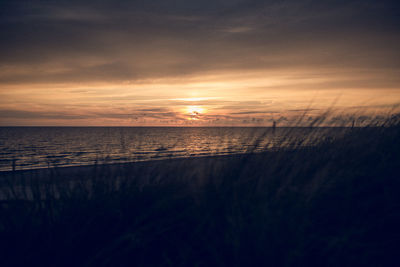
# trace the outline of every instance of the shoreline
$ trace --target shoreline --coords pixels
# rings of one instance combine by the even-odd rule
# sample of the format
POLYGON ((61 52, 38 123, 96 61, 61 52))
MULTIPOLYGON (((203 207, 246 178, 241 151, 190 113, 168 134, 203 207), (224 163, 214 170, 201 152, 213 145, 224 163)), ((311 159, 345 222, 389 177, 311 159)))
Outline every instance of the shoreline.
MULTIPOLYGON (((233 153, 231 154, 209 155, 196 155, 184 157, 180 157, 156 158, 136 161, 118 162, 90 164, 76 165, 72 165, 68 166, 68 165, 55 166, 55 165, 48 167, 40 167, 29 169, 20 169, 16 168, 15 170, 0 170, 0 175, 5 174, 36 171, 40 172, 41 171, 55 169, 78 168, 87 168, 97 166, 127 165, 146 163, 151 163, 163 161, 163 162, 170 161, 182 160, 195 159, 209 158, 232 157, 242 155, 247 155, 251 153, 233 153)), ((252 152, 255 153, 265 153, 266 151, 262 152, 252 152)), ((10 169, 13 167, 11 165, 10 169)))
POLYGON ((127 173, 132 173, 132 175, 154 171, 161 173, 165 173, 176 170, 178 167, 180 172, 187 173, 187 171, 196 171, 196 169, 201 169, 203 170, 212 165, 221 167, 225 164, 232 164, 232 162, 246 158, 259 159, 268 154, 275 153, 274 151, 269 151, 267 152, 234 154, 226 155, 220 155, 196 156, 181 158, 155 159, 156 160, 116 163, 106 163, 86 165, 56 167, 8 171, 0 171, 0 179, 6 179, 11 177, 18 178, 29 176, 34 177, 43 178, 56 175, 58 177, 66 178, 69 177, 83 177, 88 176, 95 171, 103 171, 109 173, 117 173, 123 171, 127 173))

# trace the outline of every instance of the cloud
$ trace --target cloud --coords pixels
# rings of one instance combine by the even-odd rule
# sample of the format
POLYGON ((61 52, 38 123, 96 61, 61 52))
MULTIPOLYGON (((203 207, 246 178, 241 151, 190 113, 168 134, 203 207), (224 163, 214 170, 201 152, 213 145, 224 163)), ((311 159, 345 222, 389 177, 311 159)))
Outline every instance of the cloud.
POLYGON ((283 3, 272 1, 200 1, 119 1, 62 1, 56 5, 48 1, 3 1, 3 11, 0 18, 0 28, 3 34, 0 50, 1 68, 12 67, 17 70, 22 69, 26 71, 1 74, 0 83, 59 82, 84 82, 140 80, 174 76, 197 75, 208 71, 289 69, 304 68, 317 68, 324 69, 335 68, 354 69, 361 68, 398 70, 400 54, 397 48, 399 41, 396 27, 400 23, 396 13, 398 6, 393 0, 380 3, 373 1, 328 1, 323 4, 307 1, 287 1, 283 3), (230 35, 221 34, 221 29, 230 35))
POLYGON ((50 119, 65 120, 78 119, 82 119, 82 115, 73 115, 68 113, 56 112, 53 111, 49 112, 42 112, 26 110, 13 110, 1 109, 0 112, 0 118, 5 119, 5 118, 10 119, 22 119, 26 120, 33 119, 50 119))

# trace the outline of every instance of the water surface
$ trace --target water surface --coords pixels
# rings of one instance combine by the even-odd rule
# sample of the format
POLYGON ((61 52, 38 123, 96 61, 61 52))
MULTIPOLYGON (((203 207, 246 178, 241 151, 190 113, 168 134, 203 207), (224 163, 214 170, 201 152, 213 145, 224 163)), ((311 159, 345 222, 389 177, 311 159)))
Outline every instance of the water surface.
POLYGON ((66 166, 89 165, 98 162, 114 163, 197 156, 219 155, 241 153, 271 149, 275 146, 282 146, 281 142, 288 133, 299 137, 307 135, 316 130, 300 128, 293 129, 283 128, 278 128, 274 130, 270 128, 225 127, 108 127, 0 127, 0 171, 11 170, 14 161, 16 169, 30 169, 57 166, 66 166))

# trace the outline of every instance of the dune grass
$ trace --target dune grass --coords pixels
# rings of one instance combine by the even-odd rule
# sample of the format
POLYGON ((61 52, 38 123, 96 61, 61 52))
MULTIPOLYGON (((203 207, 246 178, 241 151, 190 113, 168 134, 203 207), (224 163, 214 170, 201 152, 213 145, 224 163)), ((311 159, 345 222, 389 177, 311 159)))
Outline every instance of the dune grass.
POLYGON ((238 156, 168 161, 145 165, 93 166, 89 174, 59 175, 56 168, 45 175, 19 174, 15 172, 1 177, 0 230, 0 266, 395 266, 400 263, 398 255, 400 236, 400 125, 396 117, 377 127, 350 128, 344 135, 337 138, 321 138, 319 144, 312 146, 298 146, 306 140, 291 140, 292 146, 263 153, 250 153, 238 156))

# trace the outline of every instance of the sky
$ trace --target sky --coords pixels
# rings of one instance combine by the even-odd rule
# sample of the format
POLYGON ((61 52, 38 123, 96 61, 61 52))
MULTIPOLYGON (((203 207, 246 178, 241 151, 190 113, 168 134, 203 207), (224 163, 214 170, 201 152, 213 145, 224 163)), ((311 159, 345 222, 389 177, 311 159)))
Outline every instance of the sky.
POLYGON ((329 122, 343 122, 355 115, 370 118, 394 112, 400 102, 400 1, 342 0, 321 1, 303 0, 275 1, 245 0, 132 0, 60 0, 56 1, 34 0, 0 0, 0 126, 270 126, 274 120, 280 125, 289 125, 300 118, 307 122, 314 121, 327 112, 332 115, 329 122))

